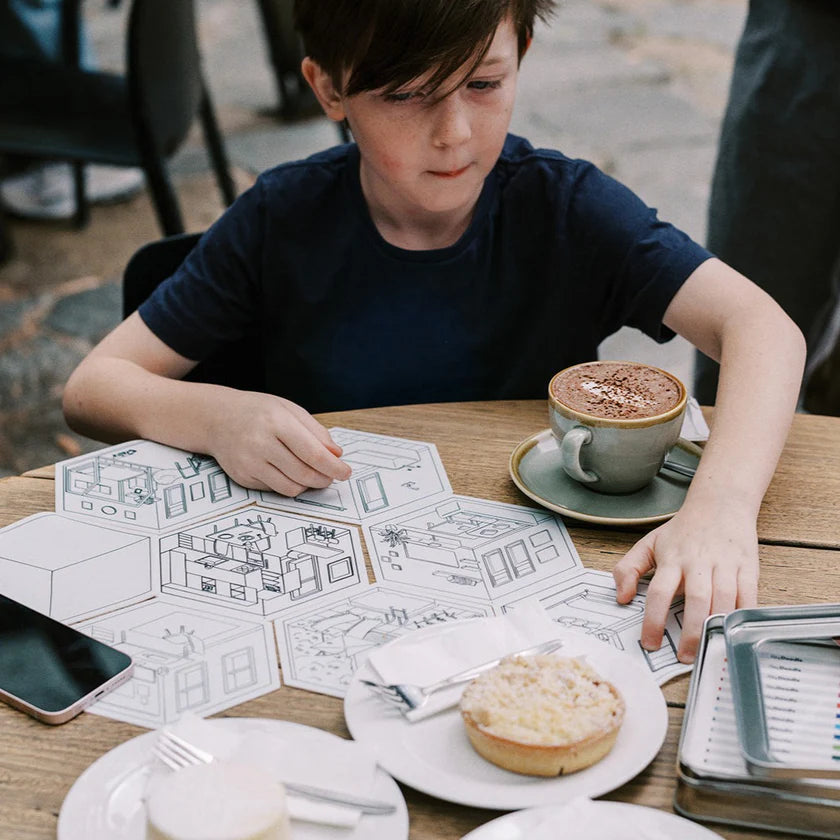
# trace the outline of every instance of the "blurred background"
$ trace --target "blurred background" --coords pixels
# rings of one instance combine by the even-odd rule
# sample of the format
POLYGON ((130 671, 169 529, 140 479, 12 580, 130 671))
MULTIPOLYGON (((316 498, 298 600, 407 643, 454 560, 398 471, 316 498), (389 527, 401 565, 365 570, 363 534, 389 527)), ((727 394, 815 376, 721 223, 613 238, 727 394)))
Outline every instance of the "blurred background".
MULTIPOLYGON (((704 243, 706 205, 721 116, 725 107, 734 49, 746 14, 746 0, 564 0, 551 27, 540 27, 522 68, 519 97, 512 130, 538 144, 591 160, 632 188, 664 217, 704 243)), ((100 446, 76 435, 66 428, 59 409, 63 384, 79 360, 121 317, 120 281, 126 261, 139 246, 162 235, 146 188, 124 201, 92 205, 89 223, 81 229, 68 220, 25 221, 6 211, 2 217, 4 245, 0 267, 0 476, 14 474, 100 446)), ((269 48, 270 37, 258 3, 247 0, 197 0, 199 43, 207 82, 230 161, 236 192, 244 190, 259 172, 279 162, 301 157, 338 142, 337 129, 294 94, 294 77, 284 80, 291 87, 283 94, 269 48)), ((169 165, 188 231, 203 230, 221 213, 223 205, 198 125, 169 165)), ((98 67, 121 72, 124 66, 127 1, 115 7, 103 0, 86 0, 82 9, 98 67)), ((631 358, 663 366, 691 383, 693 352, 681 338, 660 346, 627 328, 604 342, 601 358, 631 358)))

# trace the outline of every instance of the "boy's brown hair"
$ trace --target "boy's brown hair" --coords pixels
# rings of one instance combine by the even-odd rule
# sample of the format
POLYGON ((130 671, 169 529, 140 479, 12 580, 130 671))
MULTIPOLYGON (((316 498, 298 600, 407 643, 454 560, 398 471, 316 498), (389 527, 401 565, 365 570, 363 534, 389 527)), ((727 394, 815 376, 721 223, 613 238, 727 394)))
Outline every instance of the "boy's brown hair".
POLYGON ((528 46, 536 18, 546 20, 553 11, 555 0, 295 0, 295 25, 302 37, 306 54, 328 73, 337 89, 348 97, 364 91, 381 90, 389 94, 428 73, 423 88, 431 92, 465 65, 468 75, 483 60, 499 24, 510 14, 517 35, 520 60, 528 46))

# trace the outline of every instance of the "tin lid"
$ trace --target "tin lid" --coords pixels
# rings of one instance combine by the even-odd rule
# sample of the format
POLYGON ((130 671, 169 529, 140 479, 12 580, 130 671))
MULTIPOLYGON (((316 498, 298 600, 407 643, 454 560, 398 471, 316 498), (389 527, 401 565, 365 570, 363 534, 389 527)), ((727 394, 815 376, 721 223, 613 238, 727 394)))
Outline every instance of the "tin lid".
POLYGON ((840 646, 835 642, 840 636, 840 604, 820 604, 734 610, 725 617, 723 626, 736 722, 742 755, 751 774, 765 778, 809 778, 840 779, 840 646))

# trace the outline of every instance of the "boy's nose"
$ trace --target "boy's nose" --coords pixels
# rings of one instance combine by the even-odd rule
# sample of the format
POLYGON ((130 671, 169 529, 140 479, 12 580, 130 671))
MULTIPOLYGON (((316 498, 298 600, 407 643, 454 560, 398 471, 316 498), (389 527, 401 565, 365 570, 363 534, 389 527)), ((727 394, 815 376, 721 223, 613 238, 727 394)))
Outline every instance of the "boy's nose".
POLYGON ((471 135, 471 127, 470 122, 465 104, 460 101, 458 90, 434 104, 435 120, 433 138, 435 145, 442 147, 458 145, 470 139, 471 135))

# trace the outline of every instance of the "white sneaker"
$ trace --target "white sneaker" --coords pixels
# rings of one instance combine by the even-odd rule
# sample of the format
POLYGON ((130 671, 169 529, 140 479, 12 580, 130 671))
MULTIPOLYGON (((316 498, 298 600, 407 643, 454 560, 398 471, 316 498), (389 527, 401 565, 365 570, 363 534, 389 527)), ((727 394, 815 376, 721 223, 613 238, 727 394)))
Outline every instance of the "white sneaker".
MULTIPOLYGON (((0 200, 7 211, 23 218, 47 220, 60 220, 73 218, 76 210, 72 167, 67 163, 50 163, 0 181, 0 200)), ((144 185, 144 175, 142 169, 135 167, 119 167, 90 164, 85 166, 86 192, 90 203, 108 203, 124 200, 136 194, 144 185)))

